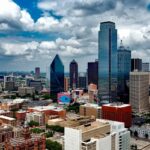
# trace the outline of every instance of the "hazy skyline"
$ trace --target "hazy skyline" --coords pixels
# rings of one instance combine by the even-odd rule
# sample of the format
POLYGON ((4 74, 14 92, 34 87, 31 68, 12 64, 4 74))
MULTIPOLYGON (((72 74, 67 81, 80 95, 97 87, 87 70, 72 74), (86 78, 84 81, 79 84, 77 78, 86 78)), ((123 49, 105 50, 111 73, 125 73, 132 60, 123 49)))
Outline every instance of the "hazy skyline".
POLYGON ((87 63, 89 61, 93 61, 98 58, 98 33, 101 21, 112 21, 116 23, 116 28, 118 31, 118 48, 119 46, 121 38, 125 46, 129 46, 132 51, 132 56, 142 58, 144 62, 149 62, 150 50, 150 44, 149 46, 150 38, 150 0, 115 0, 117 1, 109 0, 38 0, 29 1, 25 0, 0 0, 2 6, 0 13, 0 71, 11 71, 16 70, 27 71, 34 70, 35 67, 39 66, 42 71, 46 71, 46 67, 50 64, 56 53, 59 54, 65 66, 65 71, 69 71, 69 64, 72 59, 75 59, 79 64, 79 71, 84 72, 86 71, 87 63))

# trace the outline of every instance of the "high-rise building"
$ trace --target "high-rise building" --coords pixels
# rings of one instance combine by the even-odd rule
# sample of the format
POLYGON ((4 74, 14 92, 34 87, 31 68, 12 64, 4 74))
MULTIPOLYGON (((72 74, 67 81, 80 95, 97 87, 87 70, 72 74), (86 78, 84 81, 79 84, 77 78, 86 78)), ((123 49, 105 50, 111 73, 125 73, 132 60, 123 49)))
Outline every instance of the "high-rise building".
POLYGON ((94 61, 96 62, 88 62, 87 76, 88 80, 88 85, 92 83, 97 85, 98 88, 98 60, 94 61))
POLYGON ((36 67, 35 70, 35 78, 39 78, 40 76, 40 67, 36 67))
POLYGON ((129 95, 129 89, 128 85, 129 81, 129 76, 131 69, 131 51, 126 49, 123 45, 121 40, 121 44, 118 50, 118 89, 117 93, 118 91, 118 95, 121 99, 120 100, 124 102, 127 102, 128 104, 129 100, 128 101, 129 97, 128 99, 129 95))
POLYGON ((64 90, 64 66, 58 54, 57 54, 52 62, 50 66, 50 92, 57 95, 57 93, 65 91, 64 90))
POLYGON ((148 111, 150 110, 149 103, 149 73, 147 72, 138 72, 134 71, 136 72, 130 72, 130 103, 132 107, 132 110, 135 112, 143 112, 148 111))
POLYGON ((124 122, 124 123, 127 128, 131 127, 132 121, 132 112, 131 105, 127 104, 117 103, 112 103, 108 104, 102 105, 102 118, 105 119, 111 120, 115 121, 124 122))
POLYGON ((69 80, 70 80, 69 77, 65 76, 64 79, 64 91, 68 91, 69 89, 69 83, 70 85, 69 80))
POLYGON ((142 71, 145 72, 149 72, 149 63, 142 63, 142 71))
POLYGON ((70 64, 70 87, 71 89, 79 87, 78 86, 78 65, 76 61, 74 60, 72 60, 70 64))
POLYGON ((115 27, 115 23, 109 21, 107 22, 102 22, 100 26, 99 37, 98 46, 99 44, 99 52, 98 57, 99 61, 98 72, 98 77, 99 81, 98 86, 100 99, 103 100, 114 101, 116 97, 117 91, 117 73, 118 75, 117 66, 117 30, 115 27))
POLYGON ((138 71, 142 71, 142 59, 136 58, 132 58, 131 61, 131 71, 137 70, 138 71))
POLYGON ((87 87, 87 79, 86 74, 82 73, 80 73, 78 79, 78 87, 81 88, 86 89, 87 87))
POLYGON ((96 121, 79 126, 73 128, 69 127, 65 127, 64 144, 64 149, 67 150, 130 150, 130 132, 124 127, 124 123, 117 122, 106 120, 97 119, 96 121))

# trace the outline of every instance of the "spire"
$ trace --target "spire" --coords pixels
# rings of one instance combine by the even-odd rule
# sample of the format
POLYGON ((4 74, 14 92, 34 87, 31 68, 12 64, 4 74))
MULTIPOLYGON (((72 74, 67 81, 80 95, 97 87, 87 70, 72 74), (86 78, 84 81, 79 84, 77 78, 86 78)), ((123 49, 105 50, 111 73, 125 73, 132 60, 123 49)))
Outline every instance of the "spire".
POLYGON ((121 39, 120 43, 120 47, 123 47, 123 41, 121 39))

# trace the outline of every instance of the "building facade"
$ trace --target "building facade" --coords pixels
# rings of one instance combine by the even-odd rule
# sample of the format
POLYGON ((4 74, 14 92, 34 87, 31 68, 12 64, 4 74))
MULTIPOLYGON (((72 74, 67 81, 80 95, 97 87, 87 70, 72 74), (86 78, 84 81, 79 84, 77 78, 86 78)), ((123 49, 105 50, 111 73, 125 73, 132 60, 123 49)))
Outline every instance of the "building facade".
POLYGON ((132 58, 131 61, 131 71, 137 70, 138 71, 142 71, 142 59, 136 58, 132 58))
POLYGON ((99 59, 98 74, 99 84, 98 82, 99 96, 102 101, 103 100, 113 101, 116 97, 117 91, 117 73, 118 75, 117 66, 117 30, 115 27, 115 23, 111 22, 107 21, 109 22, 102 22, 100 26, 99 37, 98 45, 99 45, 98 49, 99 49, 98 59, 99 59))
POLYGON ((149 63, 142 63, 142 71, 145 72, 149 72, 149 63))
POLYGON ((96 84, 98 88, 98 60, 94 61, 96 62, 88 62, 87 76, 88 80, 88 85, 92 83, 92 84, 96 84))
POLYGON ((77 88, 78 86, 78 65, 76 61, 74 60, 72 60, 70 64, 70 88, 73 89, 77 88))
POLYGON ((129 101, 128 98, 129 100, 129 89, 128 84, 129 80, 129 76, 131 69, 131 51, 126 49, 122 44, 122 41, 121 44, 118 50, 118 89, 117 93, 118 91, 118 95, 120 98, 120 100, 126 103, 130 102, 129 101))
POLYGON ((40 67, 36 67, 35 70, 35 78, 39 78, 40 76, 40 67))
POLYGON ((111 122, 107 120, 99 120, 99 119, 95 121, 87 124, 72 128, 66 127, 65 126, 64 145, 64 149, 67 150, 101 150, 99 149, 106 150, 130 150, 130 133, 125 127, 124 129, 124 124, 119 122, 111 122))
POLYGON ((132 121, 132 112, 131 105, 127 104, 115 103, 109 103, 111 104, 106 104, 102 106, 102 118, 105 119, 111 120, 115 121, 124 122, 126 128, 127 126, 127 128, 131 127, 132 121))
POLYGON ((57 93, 65 91, 64 90, 64 66, 58 54, 57 54, 52 62, 50 66, 50 92, 57 95, 57 93))
POLYGON ((82 73, 82 75, 80 72, 78 80, 78 87, 84 89, 88 88, 87 87, 87 79, 86 74, 82 73))
POLYGON ((149 73, 147 72, 130 72, 130 103, 132 107, 133 111, 138 112, 142 112, 149 111, 150 107, 149 106, 149 73))

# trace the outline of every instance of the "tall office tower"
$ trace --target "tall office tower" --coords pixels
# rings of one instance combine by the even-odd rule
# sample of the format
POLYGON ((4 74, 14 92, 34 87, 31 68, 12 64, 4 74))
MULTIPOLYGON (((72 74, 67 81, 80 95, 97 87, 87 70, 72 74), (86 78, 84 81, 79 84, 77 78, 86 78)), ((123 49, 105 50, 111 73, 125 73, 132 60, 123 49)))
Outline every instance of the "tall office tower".
POLYGON ((142 71, 145 72, 149 72, 149 63, 142 63, 142 71))
POLYGON ((88 85, 92 83, 97 85, 98 88, 98 60, 94 61, 96 62, 88 62, 88 66, 87 73, 88 71, 87 75, 88 77, 87 76, 88 80, 88 85))
POLYGON ((149 73, 147 72, 138 72, 134 71, 136 72, 130 72, 130 103, 132 107, 132 110, 136 112, 143 112, 148 111, 150 110, 149 103, 149 73))
POLYGON ((126 49, 123 45, 121 40, 121 44, 118 50, 118 89, 117 93, 118 91, 118 95, 120 98, 120 100, 126 103, 130 102, 129 101, 129 89, 128 85, 129 81, 129 76, 131 69, 131 51, 126 49))
POLYGON ((102 100, 107 100, 110 102, 115 100, 117 92, 117 73, 118 75, 117 66, 117 30, 115 27, 115 23, 109 21, 107 22, 102 22, 100 26, 99 37, 98 46, 99 44, 99 51, 98 58, 99 60, 98 73, 99 84, 98 82, 99 95, 102 102, 102 100))
POLYGON ((64 90, 64 66, 58 54, 57 54, 53 60, 50 66, 50 93, 55 94, 53 95, 57 95, 57 93, 65 91, 64 90))
POLYGON ((78 87, 81 88, 86 89, 87 87, 87 80, 86 73, 81 73, 79 74, 78 83, 78 87))
POLYGON ((68 91, 69 89, 69 79, 70 81, 69 77, 65 76, 64 79, 64 91, 68 91))
POLYGON ((36 67, 35 70, 35 77, 38 78, 40 77, 40 67, 36 67))
POLYGON ((72 60, 70 64, 70 87, 71 89, 79 87, 78 86, 78 65, 76 61, 74 60, 72 60))
POLYGON ((137 70, 138 71, 142 71, 142 59, 136 58, 132 58, 131 61, 131 71, 137 70))

